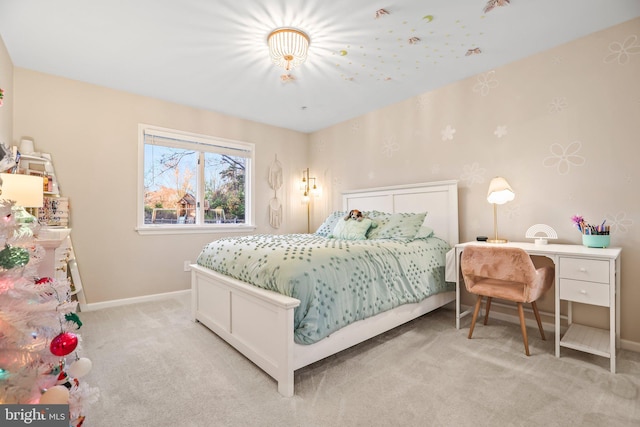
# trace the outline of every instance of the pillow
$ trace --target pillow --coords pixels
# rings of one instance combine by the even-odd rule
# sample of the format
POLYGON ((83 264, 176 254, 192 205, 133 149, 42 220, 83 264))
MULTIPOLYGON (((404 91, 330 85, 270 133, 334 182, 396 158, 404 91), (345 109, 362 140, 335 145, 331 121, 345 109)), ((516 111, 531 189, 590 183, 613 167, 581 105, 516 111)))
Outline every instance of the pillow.
POLYGON ((427 213, 396 213, 392 214, 386 213, 376 212, 370 214, 374 221, 378 224, 377 228, 372 229, 367 238, 370 239, 385 239, 408 240, 414 239, 423 223, 427 213))
POLYGON ((335 227, 339 220, 344 218, 348 212, 345 211, 335 211, 329 215, 316 231, 315 234, 319 235, 323 237, 328 237, 333 231, 335 227))
POLYGON ((417 233, 414 237, 414 239, 418 239, 431 237, 434 235, 434 231, 431 227, 425 226, 424 225, 420 227, 418 232, 417 233))
POLYGON ((351 220, 344 220, 338 221, 331 235, 327 236, 330 238, 349 240, 365 240, 367 232, 373 223, 371 219, 367 218, 363 218, 361 221, 351 220))

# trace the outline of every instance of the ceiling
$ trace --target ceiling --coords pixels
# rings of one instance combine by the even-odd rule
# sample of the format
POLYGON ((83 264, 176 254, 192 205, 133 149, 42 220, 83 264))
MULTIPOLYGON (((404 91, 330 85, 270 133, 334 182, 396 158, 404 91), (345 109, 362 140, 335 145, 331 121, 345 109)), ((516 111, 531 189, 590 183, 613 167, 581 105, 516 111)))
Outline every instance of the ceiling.
POLYGON ((487 0, 238 0, 216 1, 194 0, 0 0, 0 34, 16 66, 303 132, 313 132, 388 105, 486 71, 640 16, 640 0, 515 0, 484 13, 487 0), (310 36, 311 42, 307 61, 289 73, 293 78, 282 80, 285 71, 270 62, 266 40, 272 30, 282 26, 299 28, 310 36), (481 53, 466 54, 471 48, 481 53), (383 8, 388 14, 375 13, 383 8))

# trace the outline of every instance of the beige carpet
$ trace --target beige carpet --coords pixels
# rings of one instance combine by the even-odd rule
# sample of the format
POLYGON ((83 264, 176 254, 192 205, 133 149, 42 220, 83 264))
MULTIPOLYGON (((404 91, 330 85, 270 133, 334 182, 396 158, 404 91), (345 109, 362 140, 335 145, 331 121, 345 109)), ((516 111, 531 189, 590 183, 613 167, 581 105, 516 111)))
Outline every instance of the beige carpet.
POLYGON ((553 338, 542 342, 537 331, 529 328, 531 357, 524 356, 519 326, 498 321, 476 327, 473 340, 467 340, 468 327, 456 331, 453 311, 442 309, 369 341, 296 372, 294 398, 284 398, 279 395, 273 380, 202 325, 189 319, 189 298, 180 298, 81 313, 84 354, 92 359, 94 368, 85 380, 100 389, 100 400, 90 408, 85 427, 192 426, 628 426, 640 426, 640 354, 627 351, 619 351, 617 375, 610 374, 608 359, 563 349, 561 359, 553 357, 553 338))

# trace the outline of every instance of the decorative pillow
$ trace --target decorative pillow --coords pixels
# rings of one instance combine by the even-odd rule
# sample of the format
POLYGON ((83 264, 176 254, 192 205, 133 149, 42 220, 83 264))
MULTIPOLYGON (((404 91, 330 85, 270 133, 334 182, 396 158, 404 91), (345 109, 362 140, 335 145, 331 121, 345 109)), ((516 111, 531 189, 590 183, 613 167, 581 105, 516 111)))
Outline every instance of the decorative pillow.
POLYGON ((422 225, 416 235, 415 234, 414 239, 420 239, 425 238, 432 237, 434 233, 434 230, 430 227, 422 225))
POLYGON ((379 226, 371 230, 367 237, 369 239, 386 239, 409 240, 414 239, 423 223, 427 213, 397 213, 393 214, 377 212, 373 212, 369 215, 379 226))
POLYGON ((327 236, 330 238, 349 240, 365 240, 367 232, 373 223, 371 219, 365 218, 359 221, 355 220, 344 220, 338 221, 331 235, 327 236))
POLYGON ((344 218, 348 212, 345 211, 335 211, 329 215, 316 231, 315 234, 319 235, 323 237, 328 237, 333 231, 335 227, 339 220, 344 218))
POLYGON ((390 213, 373 210, 366 213, 368 214, 365 216, 373 220, 373 227, 370 228, 367 235, 367 239, 375 239, 377 235, 381 225, 386 223, 392 214, 390 213), (377 229, 374 232, 374 228, 377 229))

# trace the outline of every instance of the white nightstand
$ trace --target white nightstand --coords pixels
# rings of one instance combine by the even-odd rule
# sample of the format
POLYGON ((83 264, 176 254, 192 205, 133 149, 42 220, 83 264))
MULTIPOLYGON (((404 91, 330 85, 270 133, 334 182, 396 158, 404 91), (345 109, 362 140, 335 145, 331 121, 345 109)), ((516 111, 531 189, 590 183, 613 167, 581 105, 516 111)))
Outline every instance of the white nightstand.
POLYGON ((456 257, 456 327, 460 329, 460 319, 472 311, 460 312, 460 285, 461 281, 459 265, 460 256, 466 245, 481 245, 519 247, 531 255, 546 256, 555 263, 555 356, 560 358, 560 347, 566 347, 610 358, 610 369, 613 374, 616 370, 616 349, 619 345, 620 323, 620 260, 621 248, 589 248, 582 245, 572 245, 556 244, 540 245, 524 242, 510 242, 503 244, 494 244, 478 242, 468 242, 455 245, 456 257), (573 323, 572 303, 580 303, 608 307, 610 315, 609 330, 601 329, 573 323), (560 300, 568 300, 568 311, 567 315, 569 327, 561 338, 560 317, 560 300))

